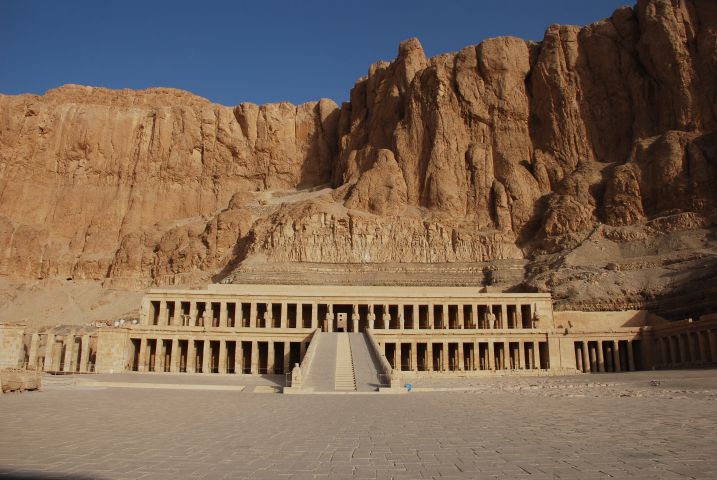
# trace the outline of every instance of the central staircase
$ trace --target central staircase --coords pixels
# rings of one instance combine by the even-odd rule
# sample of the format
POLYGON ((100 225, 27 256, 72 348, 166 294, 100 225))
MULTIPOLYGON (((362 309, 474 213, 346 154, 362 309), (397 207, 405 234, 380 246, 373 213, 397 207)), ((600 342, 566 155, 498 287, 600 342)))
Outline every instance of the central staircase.
POLYGON ((356 391, 356 384, 353 361, 348 333, 337 333, 336 363, 334 385, 335 391, 356 391))
POLYGON ((304 381, 304 387, 307 391, 320 392, 339 392, 344 393, 377 391, 379 386, 378 375, 379 363, 371 351, 367 337, 364 333, 324 332, 317 332, 315 339, 316 344, 310 368, 304 381))

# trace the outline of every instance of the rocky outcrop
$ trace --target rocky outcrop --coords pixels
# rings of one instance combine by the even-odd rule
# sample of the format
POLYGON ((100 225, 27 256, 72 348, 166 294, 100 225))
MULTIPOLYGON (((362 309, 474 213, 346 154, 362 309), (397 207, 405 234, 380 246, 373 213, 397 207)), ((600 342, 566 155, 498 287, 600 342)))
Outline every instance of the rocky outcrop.
POLYGON ((511 237, 495 231, 477 232, 450 226, 435 220, 427 220, 415 215, 391 216, 377 216, 346 210, 336 206, 316 203, 283 206, 274 214, 256 223, 254 227, 255 240, 252 244, 248 253, 276 263, 291 262, 314 262, 358 264, 383 263, 422 263, 479 262, 494 260, 522 258, 522 253, 514 244, 511 237))
MULTIPOLYGON (((328 100, 296 106, 285 103, 261 106, 243 104, 235 108, 219 106, 185 92, 175 90, 119 91, 66 85, 42 96, 0 96, 0 236, 6 246, 0 254, 0 274, 33 277, 64 276, 76 278, 101 278, 121 272, 116 257, 124 255, 125 246, 160 242, 161 237, 174 238, 190 235, 194 217, 212 216, 226 207, 235 193, 271 189, 288 189, 329 182, 336 145, 337 106, 328 100)), ((140 270, 145 277, 161 274, 162 270, 189 266, 184 260, 170 266, 140 270)), ((174 259, 170 254, 164 258, 170 263, 174 259)))
MULTIPOLYGON (((429 59, 416 38, 401 43, 395 61, 375 63, 353 88, 348 102, 339 107, 329 100, 295 106, 289 104, 221 106, 177 90, 116 91, 76 86, 61 87, 42 96, 0 96, 0 242, 0 274, 20 278, 72 277, 100 280, 116 285, 174 284, 229 279, 238 265, 244 273, 251 264, 317 263, 363 265, 394 263, 432 264, 530 260, 523 284, 503 287, 561 291, 567 306, 584 284, 566 293, 559 287, 569 269, 561 259, 585 250, 586 242, 627 245, 643 234, 655 245, 682 232, 710 230, 717 220, 717 4, 708 0, 639 0, 634 8, 621 7, 609 18, 584 27, 550 25, 539 43, 504 36, 429 59)), ((606 291, 579 306, 664 295, 669 288, 634 281, 628 292, 606 291)), ((713 236, 699 235, 681 245, 703 252, 713 252, 713 236)), ((616 249, 616 262, 634 265, 629 248, 616 249)), ((582 261, 582 269, 605 271, 607 265, 582 261)), ((694 268, 693 260, 678 263, 688 270, 694 268)))

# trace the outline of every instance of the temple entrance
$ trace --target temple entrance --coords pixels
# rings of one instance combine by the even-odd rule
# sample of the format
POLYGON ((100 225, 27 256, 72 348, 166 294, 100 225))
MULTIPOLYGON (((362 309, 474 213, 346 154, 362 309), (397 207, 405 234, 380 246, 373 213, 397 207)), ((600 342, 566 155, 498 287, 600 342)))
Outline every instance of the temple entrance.
POLYGON ((334 305, 334 321, 333 330, 337 332, 349 332, 353 330, 351 326, 352 321, 351 320, 353 309, 353 305, 342 304, 334 305))
POLYGON ((348 332, 348 324, 347 315, 345 312, 341 312, 336 314, 336 331, 339 332, 348 332))

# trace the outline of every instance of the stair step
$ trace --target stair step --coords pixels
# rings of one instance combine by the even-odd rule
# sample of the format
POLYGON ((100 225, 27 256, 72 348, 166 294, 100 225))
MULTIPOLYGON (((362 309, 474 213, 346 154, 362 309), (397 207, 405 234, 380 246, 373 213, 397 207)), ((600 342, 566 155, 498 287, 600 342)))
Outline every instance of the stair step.
POLYGON ((336 359, 334 385, 335 390, 346 391, 356 391, 355 373, 352 356, 350 343, 348 333, 339 333, 337 340, 336 359))

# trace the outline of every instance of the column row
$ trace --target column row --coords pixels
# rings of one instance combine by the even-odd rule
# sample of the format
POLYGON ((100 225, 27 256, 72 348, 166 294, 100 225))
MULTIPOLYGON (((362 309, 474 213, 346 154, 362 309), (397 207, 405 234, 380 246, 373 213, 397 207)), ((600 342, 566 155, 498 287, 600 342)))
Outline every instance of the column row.
POLYGON ((211 373, 281 374, 290 372, 291 365, 301 362, 309 342, 275 341, 246 340, 160 338, 130 338, 131 343, 126 370, 142 372, 211 373))
POLYGON ((385 355, 392 368, 403 371, 466 371, 489 370, 521 370, 544 369, 550 368, 548 342, 532 341, 500 342, 495 341, 476 341, 473 342, 383 342, 382 347, 385 355))
POLYGON ((641 340, 611 340, 588 340, 575 342, 575 363, 577 370, 586 373, 631 371, 643 370, 641 340))
POLYGON ((27 336, 23 346, 24 362, 28 368, 49 372, 76 373, 84 373, 94 371, 96 351, 96 337, 87 334, 81 335, 68 334, 64 335, 57 335, 53 333, 32 333, 27 336))
POLYGON ((717 330, 708 329, 681 333, 659 337, 654 339, 655 356, 655 366, 662 368, 670 368, 690 366, 697 366, 706 364, 717 363, 717 330))
POLYGON ((143 324, 161 326, 188 326, 246 328, 320 328, 325 331, 347 330, 356 332, 374 329, 531 329, 549 325, 540 325, 541 319, 534 304, 487 304, 445 303, 415 304, 361 304, 234 302, 171 301, 157 300, 149 302, 149 310, 143 324))

